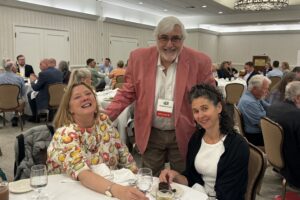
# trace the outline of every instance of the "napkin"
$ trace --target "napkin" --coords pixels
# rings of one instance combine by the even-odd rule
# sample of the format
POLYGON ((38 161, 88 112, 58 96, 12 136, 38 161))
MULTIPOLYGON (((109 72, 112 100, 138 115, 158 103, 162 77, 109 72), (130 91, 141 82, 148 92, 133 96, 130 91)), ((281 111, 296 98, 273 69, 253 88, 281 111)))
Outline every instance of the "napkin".
POLYGON ((112 172, 114 177, 114 182, 120 184, 124 185, 128 185, 132 183, 133 182, 135 182, 136 178, 135 174, 130 170, 125 168, 121 168, 123 169, 115 170, 112 172))
POLYGON ((92 165, 91 168, 93 172, 105 178, 109 179, 113 179, 113 175, 111 171, 106 164, 102 163, 97 165, 92 165))

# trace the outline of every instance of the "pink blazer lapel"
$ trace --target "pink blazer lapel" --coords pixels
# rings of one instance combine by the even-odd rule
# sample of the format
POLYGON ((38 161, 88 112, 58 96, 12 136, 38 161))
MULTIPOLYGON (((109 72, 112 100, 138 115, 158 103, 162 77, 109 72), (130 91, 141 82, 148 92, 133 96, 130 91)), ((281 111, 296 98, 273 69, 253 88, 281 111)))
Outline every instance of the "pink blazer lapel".
POLYGON ((176 74, 175 93, 175 126, 176 126, 180 111, 182 103, 182 101, 184 101, 185 94, 184 94, 186 90, 188 78, 189 78, 189 69, 190 67, 189 62, 185 53, 184 49, 183 49, 178 59, 177 70, 176 74))

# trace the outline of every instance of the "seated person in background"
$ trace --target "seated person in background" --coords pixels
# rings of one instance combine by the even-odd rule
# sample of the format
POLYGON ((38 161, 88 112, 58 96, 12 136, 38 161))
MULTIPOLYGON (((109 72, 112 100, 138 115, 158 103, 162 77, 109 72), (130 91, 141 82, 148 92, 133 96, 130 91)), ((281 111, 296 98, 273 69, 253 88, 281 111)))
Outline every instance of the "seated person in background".
POLYGON ((25 59, 24 55, 18 55, 17 58, 17 72, 23 77, 29 78, 31 74, 34 74, 34 71, 32 66, 27 64, 25 64, 25 59))
POLYGON ((62 72, 55 68, 55 61, 52 57, 51 59, 43 59, 40 63, 40 67, 41 71, 37 77, 33 74, 30 75, 30 78, 31 86, 34 91, 38 91, 37 95, 36 96, 32 96, 32 91, 27 94, 30 107, 32 112, 32 116, 29 120, 29 121, 34 122, 39 122, 39 119, 36 118, 38 110, 44 109, 48 109, 48 104, 49 98, 48 87, 50 84, 57 83, 62 83, 63 79, 63 75, 62 72))
POLYGON ((290 82, 296 80, 300 80, 300 76, 299 79, 294 72, 289 72, 284 75, 280 82, 279 82, 271 89, 270 94, 268 98, 268 102, 271 104, 279 103, 280 102, 284 101, 286 85, 290 82))
MULTIPOLYGON (((1 74, 0 75, 0 85, 3 84, 10 84, 17 85, 20 89, 20 94, 19 98, 20 110, 22 110, 23 109, 25 105, 25 100, 24 102, 25 96, 25 84, 23 78, 17 75, 13 72, 13 70, 15 67, 15 65, 13 61, 8 61, 7 63, 6 61, 4 68, 5 72, 1 74)), ((12 122, 12 126, 17 126, 18 124, 18 118, 15 116, 14 116, 11 121, 12 122)), ((6 94, 1 94, 1 96, 4 95, 6 94)))
POLYGON ((238 69, 237 71, 232 65, 232 61, 227 61, 228 65, 228 71, 231 72, 229 73, 233 75, 238 73, 238 69))
POLYGON ((200 184, 209 197, 213 197, 220 200, 228 199, 233 200, 243 200, 247 188, 248 170, 249 148, 245 139, 234 130, 234 125, 233 120, 224 109, 225 103, 220 93, 215 87, 204 84, 193 86, 189 95, 189 99, 191 103, 194 118, 197 124, 198 128, 191 138, 188 145, 188 151, 186 159, 186 166, 185 171, 181 174, 173 170, 167 169, 163 170, 159 177, 161 182, 175 182, 186 185, 191 186, 200 184))
POLYGON ((244 66, 244 67, 246 74, 243 78, 246 82, 248 86, 248 84, 249 80, 253 77, 252 76, 259 74, 255 71, 254 67, 253 62, 249 61, 250 62, 246 62, 244 66))
POLYGON ((255 75, 249 80, 249 84, 246 92, 242 96, 238 104, 238 108, 242 114, 244 123, 245 135, 249 142, 257 146, 264 146, 264 144, 260 124, 260 119, 266 115, 266 109, 269 105, 264 99, 268 93, 269 86, 271 82, 268 78, 262 75, 255 75))
POLYGON ((228 61, 223 61, 220 66, 221 67, 217 70, 218 76, 218 78, 222 78, 227 79, 225 78, 231 79, 229 78, 234 77, 233 74, 232 75, 228 69, 229 66, 228 61))
POLYGON ((62 60, 62 62, 61 60, 58 66, 58 68, 63 74, 63 82, 64 84, 68 84, 70 77, 71 72, 69 70, 69 64, 65 61, 62 60))
POLYGON ((92 58, 88 58, 86 62, 87 64, 87 68, 90 70, 91 74, 92 84, 96 90, 97 91, 103 91, 105 87, 105 80, 104 82, 105 75, 100 73, 95 69, 96 65, 96 61, 92 58))
POLYGON ((49 146, 47 151, 48 157, 47 162, 49 174, 65 173, 74 179, 80 181, 85 186, 97 192, 123 200, 132 199, 147 199, 144 194, 137 189, 133 187, 124 186, 114 183, 91 171, 91 166, 104 163, 111 169, 117 169, 123 167, 127 168, 134 172, 138 170, 135 162, 127 147, 121 142, 119 133, 112 125, 107 115, 99 111, 95 95, 91 87, 84 83, 74 84, 68 86, 64 96, 54 120, 54 125, 57 129, 49 146))
POLYGON ((91 76, 92 78, 90 70, 86 68, 80 68, 78 69, 72 70, 72 71, 69 82, 68 86, 69 85, 70 85, 74 83, 78 83, 76 84, 83 82, 88 85, 92 87, 92 81, 91 76))
POLYGON ((282 149, 285 165, 281 172, 286 179, 288 183, 297 187, 300 188, 300 161, 299 157, 300 151, 300 120, 300 81, 292 81, 286 86, 285 97, 285 101, 270 106, 267 110, 267 117, 268 117, 281 125, 283 129, 284 133, 284 137, 282 149))
POLYGON ((287 62, 282 62, 281 65, 281 71, 283 72, 283 76, 284 75, 289 72, 291 71, 290 68, 289 63, 287 62))
POLYGON ((279 69, 279 61, 275 61, 277 60, 273 61, 273 67, 272 71, 270 71, 265 75, 269 78, 270 77, 276 76, 281 77, 283 76, 283 72, 279 69))
POLYGON ((122 67, 124 67, 124 63, 121 59, 119 62, 118 60, 117 67, 117 68, 112 70, 110 74, 109 73, 109 78, 112 79, 112 87, 113 89, 116 83, 116 77, 121 75, 125 75, 125 71, 127 71, 122 67))
POLYGON ((295 72, 298 78, 299 76, 300 78, 300 66, 297 66, 293 68, 292 72, 295 72))
POLYGON ((265 66, 265 70, 263 71, 263 75, 267 76, 266 75, 269 71, 273 71, 271 70, 273 69, 271 64, 269 63, 271 62, 267 62, 265 66))

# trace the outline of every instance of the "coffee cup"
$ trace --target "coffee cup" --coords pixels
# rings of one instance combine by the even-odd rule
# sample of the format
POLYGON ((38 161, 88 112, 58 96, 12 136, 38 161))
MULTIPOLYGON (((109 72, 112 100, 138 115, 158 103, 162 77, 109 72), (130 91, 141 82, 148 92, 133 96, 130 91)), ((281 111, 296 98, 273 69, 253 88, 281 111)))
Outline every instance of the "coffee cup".
POLYGON ((8 182, 1 182, 0 185, 0 199, 3 200, 9 200, 9 195, 8 182))

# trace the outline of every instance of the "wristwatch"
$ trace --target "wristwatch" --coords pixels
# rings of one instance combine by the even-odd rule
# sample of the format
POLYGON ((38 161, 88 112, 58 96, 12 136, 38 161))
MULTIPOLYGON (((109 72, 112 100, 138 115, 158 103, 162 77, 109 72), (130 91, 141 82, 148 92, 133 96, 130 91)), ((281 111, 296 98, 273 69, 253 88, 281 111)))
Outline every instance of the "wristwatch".
POLYGON ((109 197, 113 197, 112 190, 111 192, 112 186, 116 183, 111 183, 107 188, 104 193, 105 195, 109 197))

